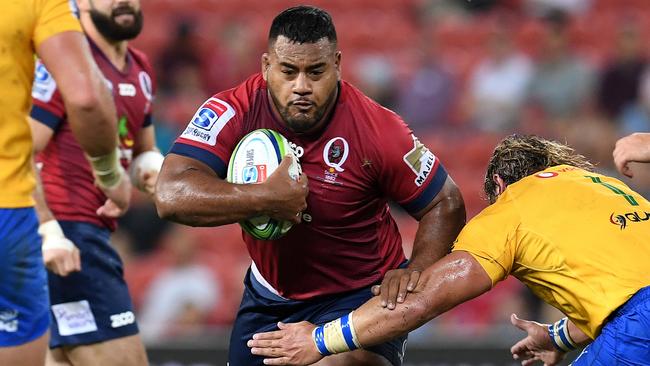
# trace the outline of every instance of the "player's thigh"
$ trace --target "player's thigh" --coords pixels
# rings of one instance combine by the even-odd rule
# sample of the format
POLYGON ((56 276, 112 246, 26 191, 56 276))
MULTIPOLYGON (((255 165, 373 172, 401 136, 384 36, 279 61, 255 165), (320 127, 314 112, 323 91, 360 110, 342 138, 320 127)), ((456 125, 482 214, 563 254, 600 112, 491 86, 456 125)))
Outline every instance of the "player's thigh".
POLYGON ((73 346, 66 346, 62 348, 73 366, 84 366, 88 365, 99 366, 144 366, 148 365, 145 349, 138 334, 130 336, 87 345, 73 346))
POLYGON ((392 363, 382 356, 374 352, 363 350, 354 350, 356 351, 333 355, 326 357, 314 365, 317 366, 393 366, 392 363))
POLYGON ((46 361, 45 366, 72 366, 71 362, 69 361, 62 348, 56 348, 48 350, 46 357, 46 361))
POLYGON ((43 366, 45 363, 46 353, 48 341, 48 334, 47 332, 35 340, 18 346, 8 347, 0 347, 0 365, 25 366, 43 366))

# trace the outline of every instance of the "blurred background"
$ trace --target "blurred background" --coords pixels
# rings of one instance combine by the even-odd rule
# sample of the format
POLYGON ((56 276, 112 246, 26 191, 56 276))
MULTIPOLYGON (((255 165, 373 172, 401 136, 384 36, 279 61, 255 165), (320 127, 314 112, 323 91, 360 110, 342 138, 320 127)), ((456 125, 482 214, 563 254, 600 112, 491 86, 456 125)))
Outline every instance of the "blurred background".
MULTIPOLYGON (((402 115, 422 141, 439 157, 464 194, 469 219, 487 205, 481 194, 484 170, 495 143, 510 132, 533 133, 566 142, 595 162, 600 171, 618 177, 610 156, 617 138, 635 131, 650 131, 650 66, 647 62, 650 0, 311 0, 306 3, 324 8, 332 14, 337 30, 342 57, 343 76, 377 101, 402 115)), ((190 228, 159 221, 152 204, 140 196, 115 233, 114 242, 124 259, 126 276, 135 302, 143 336, 154 365, 225 365, 229 333, 243 290, 242 279, 250 262, 237 225, 214 228, 190 228)), ((145 19, 144 31, 133 44, 149 55, 157 71, 158 91, 154 108, 158 145, 165 153, 199 106, 208 96, 234 86, 259 69, 271 21, 279 11, 302 2, 282 0, 142 0, 145 19)), ((514 365, 507 349, 524 334, 510 326, 509 314, 548 322, 557 320, 560 314, 536 300, 525 287, 512 278, 498 285, 493 291, 455 309, 411 334, 404 365, 514 365)), ((404 240, 405 252, 410 253, 417 223, 397 207, 392 207, 404 240)), ((650 168, 634 165, 634 180, 622 179, 647 197, 650 192, 650 168)))

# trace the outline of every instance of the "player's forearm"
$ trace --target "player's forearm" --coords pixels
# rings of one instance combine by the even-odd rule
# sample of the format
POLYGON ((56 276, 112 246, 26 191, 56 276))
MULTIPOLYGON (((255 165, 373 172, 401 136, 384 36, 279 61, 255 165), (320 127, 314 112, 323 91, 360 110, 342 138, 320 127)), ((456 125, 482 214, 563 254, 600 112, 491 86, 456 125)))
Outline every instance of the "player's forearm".
POLYGON ((38 46, 37 52, 56 81, 59 90, 64 100, 66 111, 73 132, 77 140, 87 154, 93 157, 105 155, 111 153, 117 146, 117 121, 114 103, 111 95, 105 83, 104 78, 94 61, 87 41, 82 33, 76 32, 63 32, 49 38, 38 46))
POLYGON ((76 139, 87 154, 92 157, 96 157, 109 154, 117 147, 116 113, 112 98, 108 93, 104 85, 94 85, 89 93, 93 94, 86 99, 73 102, 66 102, 66 110, 71 127, 76 139))
POLYGON ((46 201, 39 172, 36 168, 34 163, 32 162, 35 173, 36 183, 36 187, 33 193, 33 197, 35 201, 35 208, 39 221, 41 224, 55 219, 54 216, 48 207, 46 201))
POLYGON ((571 321, 569 320, 567 325, 571 339, 579 346, 583 346, 588 344, 592 342, 593 340, 587 335, 571 321))
POLYGON ((449 253, 453 242, 461 230, 465 223, 466 217, 464 202, 459 190, 450 179, 439 194, 444 196, 434 202, 431 208, 421 217, 415 239, 412 253, 408 267, 421 270, 426 268, 449 253))
POLYGON ((215 226, 233 223, 262 214, 260 191, 260 186, 254 185, 239 185, 226 182, 212 174, 190 168, 182 173, 171 175, 163 168, 158 179, 155 196, 155 203, 160 217, 165 219, 192 226, 215 226))
POLYGON ((360 344, 364 347, 379 344, 415 329, 432 319, 457 305, 489 290, 491 286, 491 281, 485 272, 475 260, 468 254, 464 252, 453 252, 423 272, 417 287, 413 293, 409 294, 404 303, 400 304, 393 310, 383 308, 380 304, 380 299, 376 297, 354 311, 353 320, 354 328, 360 344))

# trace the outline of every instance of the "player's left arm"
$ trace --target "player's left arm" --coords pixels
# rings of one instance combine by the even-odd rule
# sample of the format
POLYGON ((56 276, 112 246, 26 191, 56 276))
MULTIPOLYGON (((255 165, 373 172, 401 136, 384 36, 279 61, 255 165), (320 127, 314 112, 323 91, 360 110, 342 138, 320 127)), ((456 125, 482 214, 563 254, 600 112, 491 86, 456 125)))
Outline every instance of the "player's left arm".
POLYGON ((155 141, 155 130, 153 124, 149 125, 141 129, 136 139, 136 143, 134 147, 134 158, 130 168, 131 179, 135 187, 144 192, 152 196, 155 191, 155 186, 164 158, 157 147, 155 141))
POLYGON ((420 222, 419 223, 408 268, 402 269, 396 269, 387 272, 381 285, 373 286, 373 293, 380 296, 382 306, 394 309, 396 304, 404 302, 408 292, 413 291, 417 284, 422 271, 450 252, 452 243, 464 225, 466 218, 464 202, 460 191, 451 177, 447 176, 444 185, 432 201, 423 209, 411 215, 420 222))
POLYGON ((491 278, 475 258, 466 251, 455 251, 423 271, 420 281, 408 298, 394 310, 389 310, 380 306, 380 298, 374 297, 349 315, 340 318, 321 327, 314 333, 316 327, 307 321, 293 324, 279 324, 280 330, 271 332, 255 334, 248 344, 253 354, 268 357, 264 362, 265 365, 306 365, 314 363, 327 354, 346 352, 353 349, 367 347, 385 342, 419 327, 435 317, 463 302, 467 301, 488 291, 492 286, 491 278))

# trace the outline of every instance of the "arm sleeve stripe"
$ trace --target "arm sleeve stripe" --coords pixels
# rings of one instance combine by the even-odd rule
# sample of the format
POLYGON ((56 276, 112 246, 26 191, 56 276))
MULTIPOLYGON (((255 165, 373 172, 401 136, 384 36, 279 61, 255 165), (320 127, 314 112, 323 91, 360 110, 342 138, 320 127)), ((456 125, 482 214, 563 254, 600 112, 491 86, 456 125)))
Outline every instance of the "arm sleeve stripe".
POLYGON ((226 177, 226 164, 216 155, 206 150, 190 145, 176 142, 168 152, 188 157, 195 159, 209 166, 215 171, 220 178, 225 179, 226 177))
POLYGON ((442 165, 443 164, 438 164, 434 177, 432 177, 427 186, 416 199, 401 206, 410 214, 414 214, 425 208, 436 196, 440 191, 446 181, 448 174, 442 165))
POLYGON ((30 113, 30 117, 35 120, 49 127, 53 130, 56 131, 63 120, 63 118, 47 110, 36 105, 33 105, 30 113))

